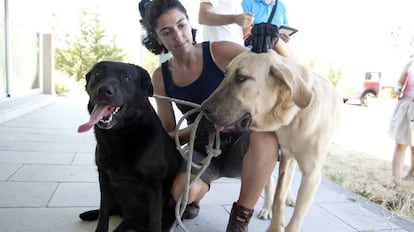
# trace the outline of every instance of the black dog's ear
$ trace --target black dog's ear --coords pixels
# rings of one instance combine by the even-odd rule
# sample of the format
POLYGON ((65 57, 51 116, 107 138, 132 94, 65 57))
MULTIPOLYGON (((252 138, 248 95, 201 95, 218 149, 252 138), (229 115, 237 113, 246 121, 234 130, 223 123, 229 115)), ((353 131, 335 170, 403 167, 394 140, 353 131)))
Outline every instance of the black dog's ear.
POLYGON ((85 76, 86 83, 85 84, 85 89, 87 92, 87 87, 91 77, 92 73, 92 68, 85 76))
POLYGON ((95 63, 90 69, 88 73, 85 75, 86 82, 87 84, 90 80, 92 73, 92 71, 96 68, 99 63, 95 63))
POLYGON ((141 81, 142 86, 144 90, 146 90, 148 96, 153 96, 154 91, 153 88, 150 76, 148 72, 144 69, 142 67, 136 66, 138 73, 138 74, 142 76, 141 81))
POLYGON ((102 60, 101 62, 95 63, 89 71, 85 76, 86 83, 85 86, 86 91, 87 89, 88 83, 89 83, 92 76, 92 72, 98 67, 98 65, 103 63, 102 60))

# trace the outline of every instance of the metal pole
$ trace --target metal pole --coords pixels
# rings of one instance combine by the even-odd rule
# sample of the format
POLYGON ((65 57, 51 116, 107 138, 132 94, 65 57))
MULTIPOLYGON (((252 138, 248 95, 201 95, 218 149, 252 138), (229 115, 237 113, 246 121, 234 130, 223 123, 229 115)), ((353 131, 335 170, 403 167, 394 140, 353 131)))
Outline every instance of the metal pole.
POLYGON ((6 83, 6 91, 7 97, 10 97, 11 95, 11 88, 10 79, 11 81, 10 72, 10 51, 9 44, 10 46, 9 29, 10 22, 9 15, 9 5, 8 0, 4 0, 4 5, 5 25, 5 63, 6 83))

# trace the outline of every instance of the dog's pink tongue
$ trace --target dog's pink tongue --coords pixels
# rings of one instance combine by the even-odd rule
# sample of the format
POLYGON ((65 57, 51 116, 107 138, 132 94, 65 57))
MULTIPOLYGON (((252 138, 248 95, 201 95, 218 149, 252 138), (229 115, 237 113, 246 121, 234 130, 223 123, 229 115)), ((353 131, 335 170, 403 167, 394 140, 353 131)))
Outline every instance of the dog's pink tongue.
POLYGON ((99 105, 95 105, 95 106, 91 114, 89 121, 83 124, 78 127, 78 133, 80 133, 88 131, 105 116, 109 115, 113 111, 113 107, 103 104, 99 105))
POLYGON ((225 127, 223 126, 221 126, 216 124, 214 125, 216 130, 219 131, 223 131, 225 127))

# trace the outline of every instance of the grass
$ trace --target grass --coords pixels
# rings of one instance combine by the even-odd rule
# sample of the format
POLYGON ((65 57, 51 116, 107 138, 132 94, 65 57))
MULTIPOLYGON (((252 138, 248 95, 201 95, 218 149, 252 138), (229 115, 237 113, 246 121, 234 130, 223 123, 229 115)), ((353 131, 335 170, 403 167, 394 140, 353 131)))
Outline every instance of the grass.
MULTIPOLYGON (((369 154, 351 149, 347 147, 335 144, 332 144, 331 148, 324 165, 323 172, 324 177, 334 182, 348 190, 358 194, 387 209, 394 212, 403 218, 414 223, 414 181, 403 181, 400 186, 392 190, 387 189, 382 186, 383 183, 391 178, 391 162, 376 158, 369 154)), ((407 171, 409 167, 405 167, 402 173, 404 175, 407 171)))

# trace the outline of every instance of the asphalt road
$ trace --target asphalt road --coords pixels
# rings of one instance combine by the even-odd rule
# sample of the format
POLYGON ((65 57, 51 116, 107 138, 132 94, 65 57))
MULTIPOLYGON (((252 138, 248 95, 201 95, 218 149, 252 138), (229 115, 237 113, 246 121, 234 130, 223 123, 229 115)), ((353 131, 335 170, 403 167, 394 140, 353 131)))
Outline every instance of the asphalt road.
MULTIPOLYGON (((368 107, 364 107, 356 104, 348 103, 344 104, 342 111, 341 125, 335 138, 334 143, 342 145, 361 151, 366 152, 376 157, 386 160, 391 160, 394 147, 394 142, 388 135, 387 131, 390 119, 396 103, 396 100, 385 100, 377 99, 373 104, 368 107)), ((409 164, 410 156, 406 155, 405 163, 409 164)))

